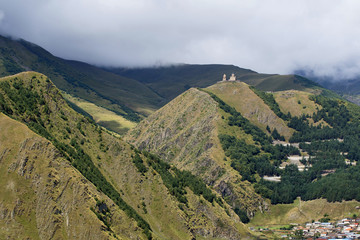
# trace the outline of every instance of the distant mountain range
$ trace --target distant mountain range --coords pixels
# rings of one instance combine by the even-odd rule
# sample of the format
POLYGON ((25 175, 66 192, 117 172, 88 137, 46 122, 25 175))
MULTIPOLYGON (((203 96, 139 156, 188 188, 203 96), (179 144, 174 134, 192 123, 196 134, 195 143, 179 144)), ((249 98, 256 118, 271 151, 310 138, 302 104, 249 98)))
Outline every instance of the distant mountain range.
POLYGON ((24 40, 15 40, 0 35, 0 76, 4 76, 30 70, 42 73, 50 77, 58 88, 68 93, 94 103, 97 105, 113 111, 132 121, 138 121, 145 116, 158 109, 183 92, 192 87, 206 87, 216 83, 222 79, 223 74, 229 75, 234 73, 238 79, 265 91, 275 91, 293 89, 301 90, 316 87, 317 84, 302 77, 294 75, 260 74, 250 70, 231 65, 192 65, 188 64, 172 66, 151 68, 101 68, 78 61, 65 60, 55 56, 39 46, 24 40))
POLYGON ((331 90, 343 96, 347 99, 359 105, 360 105, 360 76, 352 78, 338 79, 334 77, 328 76, 324 76, 320 77, 316 75, 310 71, 299 70, 294 72, 297 74, 303 76, 316 82, 323 87, 331 90))
POLYGON ((0 91, 0 227, 0 239, 249 239, 269 239, 282 237, 279 233, 250 231, 246 224, 287 226, 292 223, 302 223, 327 217, 334 219, 358 215, 360 170, 360 107, 343 99, 338 95, 299 75, 262 74, 230 65, 181 65, 153 68, 101 68, 77 61, 64 60, 29 42, 0 37, 0 91), (114 121, 111 114, 127 119, 128 132, 119 126, 112 128, 109 122, 114 121), (236 74, 238 81, 221 81, 223 75, 236 74), (108 122, 101 127, 93 120, 100 116, 108 122), (122 137, 108 129, 121 131, 122 137), (337 204, 324 204, 324 199, 337 204))

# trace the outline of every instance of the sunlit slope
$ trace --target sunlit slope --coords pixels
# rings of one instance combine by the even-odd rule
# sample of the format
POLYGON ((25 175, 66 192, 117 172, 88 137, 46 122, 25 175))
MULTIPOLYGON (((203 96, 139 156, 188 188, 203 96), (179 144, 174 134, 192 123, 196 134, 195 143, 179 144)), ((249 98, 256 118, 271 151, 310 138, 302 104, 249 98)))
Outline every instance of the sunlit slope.
POLYGON ((293 116, 300 116, 304 114, 307 115, 311 115, 318 110, 322 109, 322 107, 309 99, 309 98, 312 94, 307 92, 301 91, 291 90, 287 90, 289 91, 282 91, 273 93, 274 97, 280 108, 282 112, 286 113, 289 112, 293 116))
POLYGON ((253 188, 250 183, 244 181, 240 181, 241 177, 238 172, 231 167, 229 161, 227 161, 218 137, 219 133, 219 129, 226 129, 233 135, 243 135, 251 140, 251 136, 247 136, 236 128, 230 129, 224 126, 219 107, 209 94, 193 88, 187 91, 153 114, 141 122, 127 134, 126 140, 138 147, 158 154, 172 164, 182 169, 186 169, 199 176, 203 179, 228 201, 233 208, 237 207, 246 211, 250 217, 256 211, 266 208, 266 202, 255 193, 253 188))
POLYGON ((274 205, 270 207, 270 211, 264 213, 260 213, 256 214, 252 220, 249 225, 252 226, 259 226, 284 225, 292 223, 304 224, 308 222, 317 221, 325 215, 327 215, 333 221, 348 217, 353 217, 354 214, 358 215, 360 211, 356 208, 360 203, 356 201, 328 202, 324 199, 319 199, 308 201, 302 201, 298 199, 292 204, 284 204, 274 205))
MULTIPOLYGON (((140 152, 122 140, 115 137, 103 130, 89 119, 79 114, 69 107, 58 90, 46 76, 32 72, 28 72, 0 79, 0 110, 17 120, 27 124, 34 130, 47 137, 56 147, 59 151, 58 155, 63 156, 84 176, 96 186, 96 188, 114 201, 112 207, 128 218, 132 225, 118 225, 114 216, 105 212, 98 212, 98 218, 102 220, 107 229, 118 237, 127 238, 133 234, 142 239, 150 238, 167 239, 186 239, 204 237, 211 239, 228 239, 251 238, 251 234, 230 207, 215 192, 203 186, 200 191, 198 187, 203 185, 193 177, 140 152), (186 175, 187 181, 174 187, 170 181, 181 182, 186 175), (174 194, 181 192, 181 196, 174 194), (180 188, 182 184, 186 186, 180 188)), ((27 221, 18 223, 22 225, 27 224, 27 221)), ((32 210, 37 213, 38 209, 32 210)))
POLYGON ((84 111, 93 118, 95 122, 104 127, 116 133, 123 134, 127 132, 130 129, 136 126, 136 123, 128 120, 112 111, 106 109, 96 105, 96 104, 92 103, 80 98, 71 95, 66 93, 63 93, 64 98, 79 108, 84 111))
POLYGON ((115 239, 112 232, 106 230, 104 225, 90 208, 97 209, 96 199, 103 200, 112 216, 113 230, 117 236, 126 239, 135 237, 142 233, 134 227, 136 223, 116 208, 112 200, 96 190, 95 186, 83 177, 59 152, 49 141, 34 133, 24 125, 0 113, 0 211, 3 215, 0 219, 0 239, 7 239, 115 239))
POLYGON ((272 131, 275 127, 277 131, 287 139, 293 134, 293 130, 289 128, 285 122, 280 118, 265 104, 263 100, 259 97, 251 90, 247 84, 240 82, 221 82, 206 88, 208 90, 216 95, 228 104, 233 107, 254 124, 260 128, 265 132, 268 125, 272 131))

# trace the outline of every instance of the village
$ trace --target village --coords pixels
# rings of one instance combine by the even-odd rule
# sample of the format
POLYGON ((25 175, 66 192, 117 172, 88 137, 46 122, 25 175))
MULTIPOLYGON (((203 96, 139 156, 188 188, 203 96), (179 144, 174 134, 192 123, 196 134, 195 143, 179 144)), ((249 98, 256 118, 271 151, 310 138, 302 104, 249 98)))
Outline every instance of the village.
MULTIPOLYGON (((278 229, 272 231, 281 238, 279 239, 305 239, 309 240, 334 239, 360 239, 360 218, 357 218, 355 214, 352 218, 345 218, 334 222, 330 222, 326 215, 322 219, 301 225, 294 223, 291 224, 290 227, 285 227, 278 229)), ((249 228, 254 231, 265 232, 271 231, 268 228, 261 228, 257 229, 253 228, 249 228)))
MULTIPOLYGON (((303 235, 303 239, 360 239, 360 228, 359 224, 360 222, 360 218, 356 218, 356 216, 353 218, 345 218, 335 222, 323 222, 317 221, 310 223, 306 223, 305 226, 295 226, 292 231, 292 235, 296 235, 296 232, 301 235, 303 235)), ((292 236, 288 239, 294 239, 292 236)), ((325 215, 323 219, 326 219, 325 215)))

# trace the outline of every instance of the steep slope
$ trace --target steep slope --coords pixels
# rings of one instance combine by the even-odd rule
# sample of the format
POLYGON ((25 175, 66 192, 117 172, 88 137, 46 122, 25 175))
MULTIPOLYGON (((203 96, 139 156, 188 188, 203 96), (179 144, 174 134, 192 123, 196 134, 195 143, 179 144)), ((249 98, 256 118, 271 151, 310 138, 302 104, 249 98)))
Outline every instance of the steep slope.
POLYGON ((248 85, 240 82, 225 82, 213 85, 207 88, 208 91, 212 92, 228 104, 233 107, 245 117, 253 123, 264 131, 266 131, 266 127, 269 126, 272 131, 275 127, 277 131, 287 139, 289 139, 292 134, 294 130, 289 128, 285 122, 280 118, 264 103, 262 99, 255 94, 249 87, 248 85))
POLYGON ((0 239, 115 239, 113 233, 107 230, 105 226, 89 208, 93 208, 97 210, 96 199, 103 201, 109 209, 111 216, 114 234, 122 238, 133 238, 142 233, 133 227, 135 223, 115 207, 113 201, 103 194, 97 191, 95 186, 83 177, 59 152, 49 141, 35 134, 24 125, 0 113, 0 172, 1 176, 0 185, 0 239))
MULTIPOLYGON (((156 157, 143 152, 139 152, 133 147, 103 130, 88 119, 77 113, 66 104, 59 91, 46 76, 32 72, 28 72, 0 79, 0 110, 15 119, 24 122, 33 130, 50 140, 58 150, 60 154, 88 180, 94 184, 97 190, 102 192, 113 201, 112 207, 121 214, 125 215, 129 222, 133 222, 132 226, 119 224, 113 216, 101 210, 97 212, 95 207, 103 208, 101 202, 94 207, 97 217, 103 221, 106 229, 123 238, 130 238, 133 234, 142 239, 148 238, 169 239, 186 239, 202 237, 230 239, 251 238, 251 234, 228 205, 199 179, 187 172, 181 171, 165 163, 156 157)), ((32 208, 35 213, 39 213, 39 218, 47 218, 42 213, 32 208)), ((23 225, 28 223, 16 221, 16 224, 23 225)))
POLYGON ((224 197, 233 208, 238 208, 247 212, 248 216, 252 216, 255 211, 266 208, 266 204, 260 196, 255 193, 251 185, 245 181, 240 181, 240 176, 230 165, 230 161, 224 161, 226 158, 218 137, 219 129, 226 129, 234 134, 243 135, 245 134, 239 130, 224 126, 218 105, 208 94, 199 90, 192 88, 187 91, 153 114, 143 121, 135 128, 127 134, 126 139, 133 144, 141 149, 145 149, 160 155, 169 162, 179 168, 188 170, 200 176, 220 194, 224 197))
POLYGON ((139 112, 145 116, 159 107, 162 103, 163 99, 147 87, 135 80, 117 75, 103 70, 85 63, 74 61, 68 61, 54 56, 40 47, 36 45, 23 40, 14 40, 0 36, 0 76, 5 76, 25 71, 36 71, 44 74, 50 77, 58 88, 73 95, 84 99, 111 110, 132 120, 139 120, 134 111, 139 112))
POLYGON ((360 107, 336 97, 334 93, 317 90, 312 93, 295 90, 290 90, 273 93, 266 93, 239 82, 221 82, 204 89, 190 89, 150 116, 127 134, 126 139, 136 146, 157 153, 179 168, 189 170, 202 178, 218 192, 233 208, 242 217, 241 210, 246 210, 249 217, 257 210, 256 206, 264 210, 260 196, 274 204, 266 208, 271 212, 259 211, 252 224, 286 224, 322 218, 326 212, 331 212, 332 217, 339 218, 347 214, 343 209, 352 206, 351 213, 358 212, 354 207, 360 200, 359 189, 356 184, 360 178, 358 161, 360 156, 359 121, 360 107), (274 144, 273 139, 281 139, 280 133, 286 135, 287 144, 274 144), (325 204, 330 209, 324 209, 323 199, 332 202, 342 202, 337 204, 325 204), (298 205, 293 203, 298 197, 307 202, 298 205), (276 132, 270 128, 282 129, 276 132))
MULTIPOLYGON (((327 118, 320 101, 329 106, 338 106, 335 102, 323 96, 316 97, 312 94, 295 90, 272 93, 266 93, 252 88, 241 82, 220 82, 203 90, 197 89, 190 89, 144 120, 140 124, 127 134, 126 139, 131 143, 138 147, 158 154, 168 161, 181 169, 186 169, 199 176, 221 194, 234 209, 238 208, 247 211, 248 216, 252 216, 257 209, 264 207, 265 203, 255 192, 260 193, 267 198, 271 198, 272 194, 276 193, 276 185, 269 183, 270 190, 262 178, 271 175, 279 176, 284 172, 278 167, 292 155, 302 156, 300 150, 292 146, 272 145, 273 141, 270 137, 281 140, 284 135, 286 141, 296 141, 302 137, 312 138, 312 134, 320 139, 333 138, 337 136, 328 123, 333 118, 327 118)), ((292 201, 293 196, 288 197, 278 201, 292 201)), ((317 170, 325 168, 330 166, 320 166, 317 170)), ((338 105, 341 111, 346 111, 338 105)), ((337 111, 331 110, 331 115, 337 111)))
POLYGON ((233 65, 224 65, 216 64, 206 65, 184 64, 165 67, 145 68, 136 68, 132 69, 122 68, 107 68, 107 70, 111 71, 121 76, 123 76, 138 80, 162 96, 168 101, 172 100, 174 98, 191 87, 199 87, 203 88, 212 85, 221 80, 222 80, 223 74, 227 74, 228 78, 233 72, 237 77, 237 79, 265 91, 277 91, 293 89, 302 90, 315 87, 318 85, 317 84, 305 78, 295 75, 260 74, 254 71, 237 67, 233 65))

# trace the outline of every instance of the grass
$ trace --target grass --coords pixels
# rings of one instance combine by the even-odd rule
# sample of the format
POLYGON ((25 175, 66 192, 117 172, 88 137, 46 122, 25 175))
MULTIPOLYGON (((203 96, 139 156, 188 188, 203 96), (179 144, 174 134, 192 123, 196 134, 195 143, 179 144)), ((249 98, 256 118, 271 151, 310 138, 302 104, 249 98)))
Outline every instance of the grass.
POLYGON ((283 91, 274 93, 274 97, 276 101, 279 105, 281 111, 285 113, 290 112, 292 116, 300 116, 303 114, 307 114, 311 115, 319 109, 319 110, 323 108, 309 99, 309 96, 313 94, 301 91, 293 90, 289 90, 287 91, 283 91))
POLYGON ((264 103, 262 99, 257 96, 248 86, 247 84, 240 82, 225 82, 216 84, 205 89, 216 95, 229 105, 233 107, 245 117, 265 132, 267 132, 265 127, 269 126, 271 130, 272 129, 276 128, 280 134, 284 136, 288 140, 294 131, 287 127, 286 123, 281 119, 264 103))
POLYGON ((63 97, 80 108, 82 109, 90 115, 91 115, 95 122, 101 125, 110 130, 120 134, 124 134, 130 129, 134 128, 137 124, 134 122, 128 120, 112 111, 106 109, 98 106, 96 104, 92 103, 80 98, 71 95, 64 92, 62 92, 63 97))
POLYGON ((23 201, 22 208, 24 212, 22 215, 14 215, 16 221, 11 221, 7 224, 7 219, 0 219, 0 225, 8 227, 0 228, 0 238, 7 238, 8 235, 29 237, 32 239, 40 239, 37 231, 36 218, 34 209, 24 207, 32 204, 36 199, 35 192, 31 189, 29 180, 25 180, 15 172, 9 170, 14 160, 18 158, 16 155, 17 149, 19 147, 18 142, 20 142, 24 139, 33 135, 26 132, 26 127, 14 121, 0 113, 0 153, 3 153, 7 149, 8 151, 2 159, 0 166, 0 173, 2 177, 0 179, 0 200, 2 209, 7 209, 10 211, 15 208, 17 199, 21 199, 23 201))
POLYGON ((303 224, 307 222, 315 221, 321 218, 326 214, 328 214, 330 219, 334 221, 341 219, 345 217, 350 217, 354 214, 359 215, 360 211, 355 208, 360 205, 360 203, 356 201, 350 201, 336 202, 332 203, 328 202, 324 199, 319 199, 308 201, 301 201, 299 198, 291 204, 282 204, 274 205, 270 206, 270 211, 263 213, 258 212, 248 225, 249 226, 257 227, 258 226, 271 226, 284 225, 294 223, 303 224))
MULTIPOLYGON (((247 231, 244 225, 236 221, 235 213, 230 217, 217 205, 206 204, 206 209, 200 208, 195 204, 181 210, 178 201, 171 195, 157 172, 148 165, 149 171, 141 175, 131 160, 135 150, 123 140, 113 137, 92 122, 70 108, 55 87, 51 86, 51 82, 44 79, 43 75, 28 72, 0 80, 1 81, 15 81, 15 77, 23 79, 25 87, 31 84, 33 91, 44 94, 45 104, 34 106, 40 108, 39 114, 46 129, 55 139, 63 144, 74 147, 74 151, 86 153, 108 181, 112 182, 114 187, 125 201, 134 209, 150 224, 155 238, 164 239, 188 239, 192 237, 191 228, 211 233, 215 232, 216 220, 220 219, 226 226, 231 226, 231 231, 236 235, 247 231), (188 227, 190 222, 195 222, 194 226, 188 227), (144 202, 147 212, 142 209, 144 202)), ((112 230, 122 238, 133 238, 137 235, 141 236, 140 229, 132 218, 128 218, 125 213, 115 206, 113 202, 109 200, 109 205, 122 214, 117 220, 111 221, 112 230)), ((56 175, 59 181, 66 181, 66 176, 71 177, 67 194, 83 194, 84 189, 80 189, 74 192, 74 186, 80 187, 89 182, 75 178, 68 171, 79 173, 66 160, 68 172, 61 175, 56 175)), ((93 212, 89 210, 91 205, 86 205, 88 211, 83 210, 77 214, 82 213, 84 217, 88 216, 98 223, 96 216, 93 212)), ((70 226, 78 229, 90 226, 94 229, 100 229, 90 222, 83 225, 70 222, 70 226)), ((45 166, 52 168, 54 173, 62 171, 63 167, 45 162, 45 166)), ((201 204, 200 198, 188 190, 186 196, 201 204)), ((62 195, 59 186, 54 192, 53 200, 62 195)), ((47 181, 48 179, 44 177, 44 184, 49 183, 46 193, 51 193, 52 183, 47 181)), ((209 106, 204 106, 201 112, 191 111, 197 114, 205 114, 209 106)), ((89 184, 90 196, 94 196, 94 186, 89 184)), ((8 124, 4 124, 3 128, 8 131, 12 129, 8 124)), ((45 176, 53 176, 47 171, 40 171, 45 176)), ((8 136, 3 138, 0 137, 1 141, 7 142, 8 136)), ((20 139, 25 139, 22 135, 14 133, 20 139)), ((216 104, 212 103, 213 111, 216 112, 216 104)), ((193 115, 188 115, 189 119, 193 121, 193 115)), ((37 163, 41 162, 40 153, 39 155, 37 163)), ((57 151, 49 149, 46 153, 57 151)), ((204 98, 208 98, 207 94, 203 93, 204 98)), ((6 131, 0 131, 0 136, 6 131)), ((85 194, 84 200, 88 199, 85 194)), ((11 96, 16 95, 11 92, 11 96)), ((192 107, 191 102, 188 107, 192 107)), ((42 210, 37 209, 37 213, 42 210)), ((13 156, 12 160, 17 159, 13 156)), ((67 204, 63 205, 72 206, 67 204)))
MULTIPOLYGON (((222 134, 230 135, 236 137, 236 138, 244 140, 247 144, 254 145, 255 143, 252 136, 248 134, 246 134, 244 130, 236 126, 229 126, 229 124, 227 122, 226 118, 230 116, 230 114, 219 108, 218 110, 220 115, 225 117, 224 118, 223 121, 218 121, 217 124, 217 131, 219 135, 222 134)), ((221 145, 220 148, 222 149, 221 145)))

